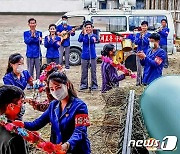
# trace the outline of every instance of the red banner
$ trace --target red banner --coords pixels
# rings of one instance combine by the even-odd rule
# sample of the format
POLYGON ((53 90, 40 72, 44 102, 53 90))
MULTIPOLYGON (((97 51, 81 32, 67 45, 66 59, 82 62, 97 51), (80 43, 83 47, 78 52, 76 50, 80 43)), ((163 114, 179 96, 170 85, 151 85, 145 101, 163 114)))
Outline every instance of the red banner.
POLYGON ((129 34, 120 34, 123 36, 117 36, 114 34, 100 34, 100 43, 109 43, 122 42, 123 37, 124 38, 127 38, 129 34))

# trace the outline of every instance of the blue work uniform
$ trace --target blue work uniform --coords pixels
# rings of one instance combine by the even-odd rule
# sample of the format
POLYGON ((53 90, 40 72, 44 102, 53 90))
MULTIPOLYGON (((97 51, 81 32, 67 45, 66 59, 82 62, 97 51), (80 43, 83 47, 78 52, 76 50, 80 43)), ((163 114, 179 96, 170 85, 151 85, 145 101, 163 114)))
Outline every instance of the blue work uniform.
POLYGON ((59 58, 59 50, 57 49, 61 46, 60 45, 56 43, 59 41, 61 41, 60 37, 56 36, 54 40, 53 40, 51 36, 49 41, 48 38, 48 36, 46 36, 44 41, 44 45, 47 49, 46 58, 59 58))
POLYGON ((102 80, 102 93, 103 93, 110 90, 111 89, 117 87, 119 87, 119 81, 123 80, 125 78, 125 74, 123 74, 119 76, 118 75, 116 68, 113 67, 110 63, 102 62, 101 68, 102 80))
POLYGON ((166 45, 167 47, 167 39, 169 32, 169 28, 166 27, 162 29, 162 30, 158 32, 160 35, 160 41, 159 45, 162 46, 166 45))
POLYGON ((159 43, 161 48, 166 52, 166 56, 165 63, 164 67, 167 68, 168 66, 168 62, 169 64, 168 60, 167 45, 167 39, 169 32, 169 28, 165 27, 160 31, 158 32, 160 35, 160 43, 159 43))
POLYGON ((135 34, 131 34, 126 38, 129 39, 130 39, 133 44, 135 40, 135 38, 136 35, 135 34))
POLYGON ((94 89, 98 89, 97 79, 96 74, 96 64, 97 66, 96 56, 95 43, 93 37, 97 38, 96 39, 97 42, 98 40, 98 39, 97 35, 93 34, 87 34, 85 35, 81 33, 79 36, 78 41, 83 43, 81 57, 81 71, 82 69, 81 79, 80 90, 87 89, 88 87, 88 69, 91 64, 91 84, 90 88, 96 90, 94 89))
POLYGON ((146 55, 146 53, 149 47, 149 36, 152 34, 148 32, 143 36, 145 37, 141 38, 141 34, 139 33, 136 34, 135 41, 134 41, 136 45, 138 45, 137 49, 137 53, 139 51, 143 51, 146 55))
POLYGON ((24 41, 27 46, 26 53, 27 60, 27 64, 28 70, 31 76, 34 76, 34 67, 36 71, 36 79, 38 79, 40 75, 40 69, 42 61, 42 57, 40 45, 43 42, 39 40, 40 36, 42 39, 42 32, 39 31, 35 31, 35 36, 32 37, 32 33, 29 29, 29 31, 25 31, 24 34, 24 41))
POLYGON ((90 35, 90 36, 87 34, 85 35, 81 33, 79 36, 78 42, 79 40, 79 42, 83 42, 82 52, 81 54, 81 58, 86 60, 95 59, 96 57, 95 43, 93 37, 95 37, 98 42, 98 40, 97 35, 93 34, 90 35))
POLYGON ((63 143, 68 142, 70 143, 70 147, 67 153, 78 154, 90 154, 90 143, 87 134, 87 126, 89 126, 88 113, 87 107, 85 103, 81 100, 78 98, 72 97, 69 102, 66 106, 63 111, 61 111, 61 107, 59 101, 55 100, 51 102, 47 110, 37 119, 32 122, 24 122, 24 125, 26 129, 31 130, 38 130, 40 129, 50 122, 51 124, 51 142, 55 144, 63 143))
POLYGON ((75 35, 74 31, 73 33, 71 33, 72 27, 70 25, 64 26, 63 24, 59 24, 61 25, 58 25, 56 29, 57 31, 57 32, 61 33, 62 31, 66 31, 70 32, 70 34, 68 38, 63 40, 61 40, 61 45, 59 49, 60 51, 60 59, 59 57, 60 61, 60 64, 63 65, 63 55, 65 55, 65 67, 66 69, 70 69, 69 61, 70 55, 70 36, 74 36, 75 35))
POLYGON ((143 84, 147 85, 151 83, 154 80, 162 76, 162 72, 165 62, 166 54, 164 50, 160 48, 159 48, 154 52, 153 53, 151 48, 149 48, 148 52, 147 50, 147 54, 145 58, 146 59, 144 59, 140 61, 142 66, 144 66, 143 80, 143 84))
POLYGON ((19 80, 16 75, 12 72, 11 72, 7 74, 3 77, 3 81, 5 85, 13 85, 18 87, 22 89, 23 90, 25 89, 28 83, 28 82, 31 78, 31 77, 28 71, 26 70, 24 70, 21 74, 21 76, 19 80))
POLYGON ((27 58, 37 58, 41 57, 41 53, 40 44, 43 42, 39 40, 39 37, 43 38, 42 37, 42 32, 38 31, 35 32, 35 37, 30 36, 32 35, 32 34, 30 30, 29 31, 25 31, 24 34, 24 41, 27 46, 26 53, 27 58))
MULTIPOLYGON (((63 24, 59 24, 61 25, 58 25, 56 29, 58 33, 59 31, 61 34, 62 31, 66 31, 70 32, 72 30, 72 26, 68 25, 67 25, 65 28, 63 24)), ((60 44, 64 47, 66 47, 70 46, 70 37, 66 38, 68 39, 63 40, 62 44, 60 44)), ((71 36, 74 36, 75 34, 76 33, 71 33, 71 36)))

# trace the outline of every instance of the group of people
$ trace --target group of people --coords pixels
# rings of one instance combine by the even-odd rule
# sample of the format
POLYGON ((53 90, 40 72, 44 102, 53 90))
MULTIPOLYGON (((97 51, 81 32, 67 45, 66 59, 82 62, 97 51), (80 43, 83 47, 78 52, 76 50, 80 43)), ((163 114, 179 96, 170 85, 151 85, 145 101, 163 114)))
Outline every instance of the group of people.
MULTIPOLYGON (((68 25, 68 17, 64 15, 63 17, 62 15, 62 22, 61 24, 57 26, 54 24, 50 24, 49 27, 49 35, 45 36, 44 43, 45 48, 47 48, 46 56, 47 64, 54 62, 57 64, 63 65, 63 57, 65 54, 65 67, 66 69, 70 69, 69 61, 70 49, 70 36, 74 36, 75 34, 75 29, 71 27, 73 26, 68 25), (66 36, 65 38, 63 37, 66 36)), ((84 23, 83 31, 79 36, 78 42, 83 42, 83 47, 81 56, 82 70, 81 77, 80 90, 84 90, 89 88, 88 85, 88 69, 91 64, 91 72, 92 80, 90 88, 93 90, 97 90, 98 88, 96 74, 96 59, 95 42, 98 41, 97 36, 98 35, 93 34, 93 27, 92 22, 88 21, 84 23), (91 52, 88 51, 91 50, 91 52)), ((34 72, 34 67, 36 71, 36 79, 38 79, 40 75, 40 70, 42 62, 42 57, 41 52, 40 45, 42 42, 42 32, 36 30, 36 26, 37 24, 35 19, 31 17, 28 21, 28 24, 30 28, 30 30, 24 32, 24 41, 27 46, 26 54, 27 60, 27 67, 30 74, 33 78, 34 72)), ((28 89, 32 87, 28 85, 28 89)))
MULTIPOLYGON (((49 25, 49 35, 45 37, 44 45, 47 49, 46 57, 47 59, 47 63, 41 67, 41 57, 40 45, 42 41, 42 32, 36 30, 36 20, 32 18, 28 20, 29 31, 24 32, 24 41, 27 45, 26 58, 27 56, 27 66, 28 70, 24 70, 24 57, 18 53, 12 54, 9 58, 7 70, 5 76, 3 77, 4 85, 0 87, 0 115, 5 115, 10 123, 16 120, 21 123, 21 126, 31 131, 38 130, 45 126, 46 124, 51 123, 51 134, 50 141, 55 144, 59 144, 62 143, 62 148, 65 152, 69 152, 73 154, 90 154, 90 144, 87 133, 87 127, 90 125, 88 115, 88 110, 86 104, 80 99, 78 97, 73 85, 64 72, 62 68, 62 62, 64 53, 65 51, 65 68, 69 70, 69 60, 70 38, 68 37, 62 41, 62 31, 68 32, 71 36, 75 35, 75 31, 71 26, 67 24, 67 16, 62 16, 62 23, 58 27, 54 24, 49 25), (36 69, 36 78, 40 79, 40 74, 44 73, 44 77, 42 81, 46 84, 45 91, 48 98, 42 102, 32 99, 25 99, 24 91, 28 86, 33 86, 33 76, 34 66, 36 69), (43 114, 32 122, 23 122, 22 120, 25 110, 24 104, 25 102, 29 103, 35 110, 43 111, 43 114)), ((147 32, 149 22, 143 21, 141 25, 141 29, 140 33, 136 27, 133 34, 128 37, 138 46, 136 51, 137 59, 137 85, 147 85, 157 78, 161 76, 163 67, 167 67, 167 40, 169 30, 166 25, 167 21, 162 18, 162 27, 160 27, 158 33, 153 33, 151 34, 147 32), (143 69, 143 77, 142 74, 142 67, 143 69)), ((93 34, 93 25, 90 21, 84 22, 84 27, 81 33, 80 33, 78 41, 83 43, 81 56, 82 60, 81 67, 81 77, 80 90, 88 89, 88 71, 90 65, 91 75, 91 90, 97 90, 98 86, 96 74, 96 55, 95 44, 98 40, 97 34, 93 34)), ((115 87, 119 87, 119 81, 123 80, 128 73, 124 73, 118 74, 118 68, 113 62, 113 58, 116 53, 115 48, 113 44, 106 44, 102 50, 101 54, 102 56, 101 72, 102 76, 102 87, 101 92, 104 93, 115 87)), ((0 133, 2 137, 0 139, 0 153, 6 154, 15 153, 28 153, 28 148, 22 137, 16 134, 8 132, 5 128, 0 125, 0 133)))
MULTIPOLYGON (((56 35, 56 26, 53 24, 49 26, 50 35, 45 37, 45 45, 47 48, 47 54, 51 55, 55 51, 58 57, 47 57, 48 64, 46 64, 41 67, 41 59, 40 44, 42 40, 42 33, 35 30, 36 24, 36 20, 32 18, 27 21, 30 27, 30 31, 24 32, 24 40, 27 45, 27 49, 26 53, 28 70, 25 70, 24 65, 24 58, 21 54, 17 53, 10 55, 8 62, 7 70, 3 79, 4 85, 0 87, 0 116, 5 115, 10 123, 16 122, 22 127, 30 131, 34 131, 40 129, 49 123, 51 123, 51 132, 50 141, 54 144, 61 144, 62 150, 67 153, 78 154, 76 153, 91 154, 90 145, 87 133, 87 127, 90 125, 87 106, 81 99, 79 99, 73 85, 67 77, 60 64, 58 62, 59 47, 65 51, 69 50, 69 43, 67 39, 60 43, 61 38, 56 35), (44 89, 48 98, 42 102, 37 102, 37 100, 31 99, 25 99, 24 91, 28 85, 33 86, 33 75, 34 65, 36 69, 36 78, 40 79, 42 74, 44 75, 42 81, 45 85, 44 89), (36 110, 42 111, 44 113, 32 122, 24 122, 22 121, 25 111, 25 107, 24 103, 28 103, 36 110)), ((17 134, 9 132, 5 127, 3 127, 0 122, 0 133, 2 137, 0 139, 0 153, 7 154, 11 153, 16 154, 20 153, 24 154, 28 153, 28 147, 23 137, 17 134)), ((66 29, 71 29, 71 27, 67 25, 66 29)), ((63 21, 62 26, 68 23, 63 21)), ((68 61, 66 64, 66 69, 68 69, 68 61)), ((73 35, 73 31, 69 32, 73 35)), ((62 27, 59 27, 61 32, 62 27)), ((64 20, 68 18, 63 17, 64 20)))
MULTIPOLYGON (((54 24, 50 24, 49 27, 49 35, 45 37, 44 41, 44 45, 47 50, 46 55, 47 63, 55 62, 57 64, 61 64, 62 66, 63 60, 63 56, 65 52, 65 65, 66 69, 69 69, 69 62, 70 42, 70 35, 73 36, 75 35, 75 30, 71 26, 67 24, 67 16, 62 16, 62 23, 56 27, 56 25, 54 24), (64 33, 61 32, 64 32, 69 34, 69 35, 65 40, 63 37, 64 33)), ((42 32, 36 30, 37 23, 35 18, 29 18, 28 23, 30 30, 24 32, 24 41, 27 46, 26 52, 27 62, 27 66, 31 76, 33 76, 34 67, 35 67, 36 73, 36 79, 38 79, 40 75, 40 68, 42 63, 42 59, 41 50, 40 46, 42 42, 42 32)))
MULTIPOLYGON (((34 131, 40 129, 49 123, 51 123, 51 132, 50 141, 54 144, 62 144, 62 150, 68 153, 76 154, 79 153, 86 154, 90 154, 90 143, 88 139, 87 132, 87 128, 90 124, 88 116, 88 111, 87 106, 82 100, 78 98, 77 94, 72 84, 63 71, 61 66, 54 63, 44 66, 45 73, 45 77, 43 80, 46 84, 45 91, 48 99, 42 102, 38 102, 32 99, 25 99, 24 89, 25 89, 28 83, 32 84, 32 78, 27 71, 20 68, 24 61, 23 57, 19 54, 12 54, 9 59, 9 63, 7 71, 11 71, 5 75, 3 79, 5 85, 0 87, 0 120, 2 115, 5 115, 7 118, 9 123, 13 123, 15 122, 22 127, 30 131, 34 131), (43 114, 38 118, 31 122, 25 122, 21 121, 24 113, 24 103, 29 103, 35 109, 43 112, 43 114)), ((21 136, 17 134, 9 132, 5 127, 1 126, 1 120, 0 123, 0 132, 1 136, 0 141, 0 153, 5 154, 11 154, 9 153, 17 154, 21 153, 24 154, 29 153, 27 144, 21 136)))
POLYGON ((169 33, 169 29, 167 26, 167 21, 166 19, 162 19, 161 21, 161 25, 162 26, 157 29, 157 33, 152 33, 152 34, 147 31, 148 29, 148 22, 144 20, 141 24, 141 32, 138 32, 138 27, 134 28, 134 34, 129 35, 128 38, 131 39, 132 43, 136 44, 137 46, 136 54, 137 73, 137 77, 136 84, 138 86, 142 84, 147 85, 151 83, 152 81, 161 76, 162 76, 162 72, 163 68, 168 68, 168 62, 167 43, 167 38, 169 33))

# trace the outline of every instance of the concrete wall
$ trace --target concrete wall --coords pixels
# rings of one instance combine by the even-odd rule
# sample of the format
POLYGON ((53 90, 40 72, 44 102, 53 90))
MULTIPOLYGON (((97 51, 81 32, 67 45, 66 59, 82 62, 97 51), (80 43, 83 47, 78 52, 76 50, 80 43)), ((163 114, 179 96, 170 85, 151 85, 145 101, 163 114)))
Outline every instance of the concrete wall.
POLYGON ((82 0, 0 0, 0 4, 1 10, 0 8, 0 13, 17 13, 21 12, 28 13, 28 12, 33 13, 54 13, 65 12, 69 11, 78 10, 83 8, 83 5, 82 0))

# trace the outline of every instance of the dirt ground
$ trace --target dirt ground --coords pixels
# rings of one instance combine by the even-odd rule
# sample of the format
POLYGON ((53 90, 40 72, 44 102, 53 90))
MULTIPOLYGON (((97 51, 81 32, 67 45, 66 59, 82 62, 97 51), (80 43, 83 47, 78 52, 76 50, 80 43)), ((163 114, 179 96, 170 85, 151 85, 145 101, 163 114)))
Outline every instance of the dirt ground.
MULTIPOLYGON (((28 29, 27 21, 31 17, 37 18, 37 25, 38 23, 37 29, 43 31, 48 30, 48 25, 57 21, 61 17, 56 15, 52 16, 47 16, 13 15, 0 15, 0 73, 0 85, 2 85, 2 78, 5 73, 8 61, 8 58, 10 54, 18 52, 25 56, 25 51, 26 47, 23 41, 23 32, 28 29)), ((102 142, 104 142, 102 139, 104 134, 101 131, 101 137, 96 135, 102 127, 104 125, 103 121, 104 119, 107 106, 103 100, 100 91, 90 93, 86 93, 78 92, 78 96, 88 105, 89 113, 91 122, 91 126, 89 128, 89 137, 91 142, 92 154, 111 153, 107 149, 107 145, 102 142)), ((169 55, 169 62, 170 66, 168 69, 164 69, 164 75, 171 74, 180 74, 180 53, 178 52, 172 55, 169 55)), ((78 91, 80 80, 80 75, 81 73, 80 66, 73 66, 67 73, 67 75, 74 85, 78 91)), ((26 103, 26 112, 24 117, 24 121, 31 121, 36 118, 42 114, 41 112, 35 111, 26 103)), ((120 87, 126 87, 135 86, 135 80, 128 77, 123 81, 121 83, 120 87)), ((49 138, 49 134, 50 130, 49 126, 44 127, 46 128, 41 129, 42 136, 48 140, 49 138)), ((100 87, 101 85, 100 64, 98 64, 97 69, 97 73, 98 83, 100 87)), ((31 98, 32 93, 26 91, 26 95, 31 98)), ((139 87, 136 87, 137 92, 138 91, 139 87)))

